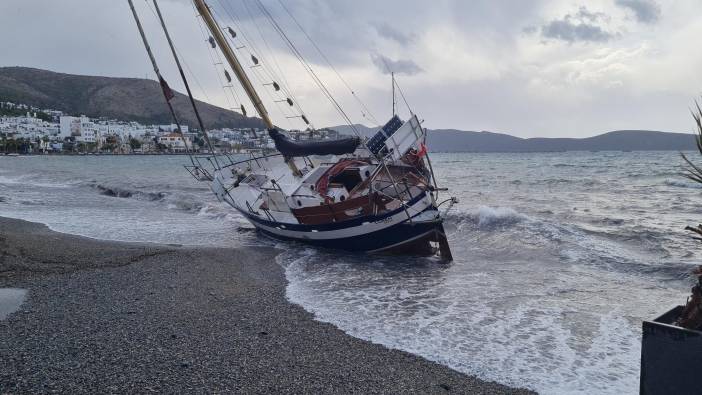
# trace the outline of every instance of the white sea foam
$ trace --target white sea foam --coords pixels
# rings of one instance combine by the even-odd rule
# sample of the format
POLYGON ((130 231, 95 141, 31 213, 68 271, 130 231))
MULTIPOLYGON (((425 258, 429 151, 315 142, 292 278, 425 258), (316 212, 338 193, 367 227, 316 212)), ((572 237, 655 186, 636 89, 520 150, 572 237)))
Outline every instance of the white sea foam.
POLYGON ((481 206, 467 211, 455 211, 450 214, 449 221, 455 221, 459 227, 464 226, 467 224, 476 225, 479 227, 491 227, 509 225, 519 222, 527 218, 526 216, 508 207, 496 207, 481 206))
POLYGON ((0 185, 18 185, 31 187, 54 188, 67 188, 72 185, 69 183, 60 183, 46 182, 38 181, 29 176, 0 176, 0 185))
POLYGON ((474 213, 479 226, 501 225, 514 223, 523 220, 525 216, 517 212, 512 208, 502 207, 493 208, 484 206, 480 206, 474 213))
MULTIPOLYGON (((625 154, 609 157, 575 153, 555 154, 453 154, 435 155, 432 159, 441 186, 449 186, 460 201, 445 224, 456 261, 447 266, 430 259, 393 258, 326 252, 283 243, 281 260, 289 280, 287 296, 323 320, 332 323, 352 335, 412 352, 482 378, 552 393, 636 393, 639 364, 640 321, 658 315, 661 310, 683 301, 690 285, 677 281, 688 262, 699 262, 699 251, 682 234, 682 226, 697 220, 699 197, 692 189, 667 185, 661 181, 679 171, 676 153, 625 154), (626 168, 646 176, 633 178, 626 168), (553 167, 552 163, 567 163, 573 166, 553 167), (598 180, 596 190, 587 180, 598 180)), ((1 177, 15 184, 0 184, 5 201, 0 206, 0 215, 45 222, 54 230, 107 239, 226 246, 271 242, 257 235, 241 215, 215 200, 205 184, 195 183, 185 171, 174 170, 185 157, 32 158, 21 162, 0 158, 1 177), (111 197, 87 186, 98 184, 123 188, 128 198, 111 197), (70 185, 50 190, 24 181, 70 185)))
POLYGON ((684 188, 691 188, 698 189, 702 188, 702 184, 696 183, 691 181, 687 181, 680 179, 665 179, 664 184, 668 186, 684 188))
MULTIPOLYGON (((638 321, 625 319, 624 315, 649 314, 631 306, 637 296, 624 288, 617 303, 600 294, 612 279, 590 271, 579 271, 562 277, 557 281, 529 277, 529 269, 512 267, 509 272, 500 271, 499 277, 488 271, 472 271, 467 263, 458 267, 423 266, 408 270, 390 266, 365 265, 361 263, 332 263, 325 254, 310 249, 288 251, 279 257, 289 282, 286 297, 315 314, 316 319, 334 324, 353 336, 420 355, 463 372, 514 386, 526 387, 547 394, 580 394, 589 393, 616 394, 637 393, 639 342, 638 321), (532 282, 540 282, 546 291, 535 292, 532 282)), ((669 290, 649 290, 660 300, 670 300, 669 290)), ((635 288, 643 284, 632 278, 626 285, 635 288)))

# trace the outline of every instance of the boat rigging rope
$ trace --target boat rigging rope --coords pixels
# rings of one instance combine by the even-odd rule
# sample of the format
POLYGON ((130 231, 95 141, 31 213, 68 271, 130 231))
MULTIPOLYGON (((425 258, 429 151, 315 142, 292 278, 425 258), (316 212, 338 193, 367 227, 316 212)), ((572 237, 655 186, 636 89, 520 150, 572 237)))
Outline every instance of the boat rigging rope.
MULTIPOLYGON (((224 70, 223 62, 217 50, 208 46, 208 54, 212 63, 215 68, 218 81, 222 90, 223 90, 225 99, 230 110, 240 112, 244 115, 242 110, 239 110, 235 107, 237 103, 243 106, 243 103, 234 89, 233 85, 229 84, 229 95, 227 95, 227 84, 224 83, 221 76, 222 73, 216 65, 222 65, 222 69, 224 70), (229 96, 231 95, 235 102, 233 106, 229 96)), ((196 16, 201 34, 205 41, 209 37, 204 28, 198 12, 193 3, 191 3, 196 16)))
POLYGON ((157 2, 157 0, 153 0, 153 3, 163 30, 168 42, 183 83, 185 87, 192 107, 197 119, 200 130, 206 142, 211 153, 213 153, 215 163, 217 163, 217 159, 211 142, 208 135, 199 111, 196 104, 189 84, 182 67, 178 56, 172 41, 164 20, 157 2))
POLYGON ((314 47, 323 59, 350 92, 361 108, 362 117, 367 118, 366 114, 369 116, 371 121, 374 122, 375 126, 379 126, 380 124, 375 117, 367 107, 363 101, 357 96, 355 92, 330 61, 328 58, 316 43, 301 25, 292 13, 285 5, 282 0, 278 0, 281 6, 286 12, 309 41, 314 47))
MULTIPOLYGON (((282 87, 275 81, 279 80, 275 72, 264 59, 260 59, 260 68, 266 76, 261 76, 257 71, 259 67, 252 68, 253 74, 262 86, 271 85, 275 82, 279 88, 281 88, 286 97, 282 97, 277 100, 273 98, 270 89, 266 89, 267 94, 275 104, 290 126, 293 127, 290 118, 300 118, 307 119, 300 103, 290 89, 282 71, 267 42, 261 30, 260 26, 256 24, 259 34, 264 42, 269 51, 274 62, 280 71, 284 83, 282 87), (287 98, 292 98, 294 107, 299 111, 299 115, 292 113, 293 117, 286 115, 285 106, 280 105, 281 101, 287 98)), ((241 46, 234 45, 235 49, 242 50, 247 47, 250 57, 254 57, 254 52, 260 57, 263 53, 250 38, 246 31, 245 25, 237 15, 232 8, 228 7, 226 2, 218 1, 218 2, 234 25, 240 29, 241 35, 245 45, 241 46)), ((245 8, 252 20, 255 20, 246 2, 244 2, 245 8)), ((231 43, 234 39, 229 35, 224 35, 231 43)))
MULTIPOLYGON (((206 102, 210 102, 210 98, 207 94, 207 92, 203 87, 196 75, 192 70, 189 64, 186 59, 174 43, 174 47, 180 60, 181 60, 187 70, 187 74, 194 80, 204 98, 206 102)), ((158 16, 154 10, 149 3, 149 0, 144 0, 147 6, 154 16, 154 17, 158 18, 158 16)))
POLYGON ((164 98, 184 144, 185 149, 193 166, 196 166, 195 161, 191 153, 187 143, 187 140, 183 132, 177 115, 171 102, 175 95, 168 85, 164 78, 163 78, 146 36, 140 20, 132 0, 128 0, 129 5, 133 14, 134 19, 138 28, 139 32, 155 73, 158 78, 164 98))
POLYGON ((291 51, 297 58, 314 81, 323 93, 354 132, 357 137, 361 138, 360 133, 338 102, 324 84, 309 63, 304 58, 298 49, 270 13, 260 0, 255 0, 262 13, 268 20, 287 45, 291 51))
MULTIPOLYGON (((413 113, 406 99, 402 90, 397 81, 397 79, 395 76, 394 70, 391 69, 386 59, 381 57, 381 59, 383 62, 386 68, 387 72, 392 74, 393 76, 392 80, 393 86, 393 90, 396 86, 408 110, 412 115, 413 113)), ((393 109, 394 111, 395 100, 393 96, 393 109)))
POLYGON ((409 112, 412 114, 414 114, 410 107, 406 98, 401 88, 398 83, 396 78, 395 77, 394 82, 395 86, 397 87, 404 102, 407 107, 409 112))
MULTIPOLYGON (((260 24, 255 24, 258 32, 273 62, 276 67, 278 74, 284 84, 282 89, 295 100, 297 101, 293 94, 291 85, 288 81, 271 47, 266 39, 260 24)), ((251 20, 255 20, 253 13, 250 8, 247 1, 242 1, 243 4, 251 20)), ((275 71, 271 74, 275 76, 275 71)))
MULTIPOLYGON (((302 107, 301 103, 293 92, 291 85, 288 81, 276 57, 263 32, 261 25, 254 23, 257 31, 267 51, 266 56, 272 60, 277 69, 277 73, 272 67, 268 68, 270 79, 274 81, 278 80, 279 75, 283 82, 282 88, 283 92, 294 101, 295 107, 297 107, 300 113, 299 117, 313 130, 315 130, 314 126, 308 122, 306 114, 302 107)), ((251 20, 255 20, 253 13, 250 8, 247 1, 242 1, 242 2, 247 13, 250 16, 251 20)), ((259 49, 254 46, 255 50, 261 53, 259 49)), ((267 65, 264 61, 264 66, 267 65)))

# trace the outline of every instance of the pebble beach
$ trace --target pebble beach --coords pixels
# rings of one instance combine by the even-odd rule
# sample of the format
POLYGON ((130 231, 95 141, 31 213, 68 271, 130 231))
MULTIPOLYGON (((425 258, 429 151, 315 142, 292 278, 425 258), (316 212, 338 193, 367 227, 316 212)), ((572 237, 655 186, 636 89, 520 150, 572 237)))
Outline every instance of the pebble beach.
POLYGON ((27 296, 19 308, 0 321, 0 393, 142 393, 149 392, 192 393, 234 392, 241 393, 445 393, 516 394, 528 392, 474 378, 414 355, 351 337, 329 324, 315 321, 313 315, 286 300, 284 271, 275 261, 276 249, 252 247, 232 249, 110 242, 53 232, 43 225, 0 217, 0 288, 25 289, 27 296))

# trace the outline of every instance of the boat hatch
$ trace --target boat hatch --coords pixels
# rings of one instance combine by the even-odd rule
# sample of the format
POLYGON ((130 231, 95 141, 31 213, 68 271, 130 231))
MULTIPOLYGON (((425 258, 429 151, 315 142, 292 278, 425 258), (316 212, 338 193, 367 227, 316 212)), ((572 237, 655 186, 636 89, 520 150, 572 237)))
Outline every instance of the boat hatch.
POLYGON ((251 174, 240 183, 245 184, 247 184, 251 186, 259 187, 266 183, 268 179, 265 175, 255 174, 251 174))

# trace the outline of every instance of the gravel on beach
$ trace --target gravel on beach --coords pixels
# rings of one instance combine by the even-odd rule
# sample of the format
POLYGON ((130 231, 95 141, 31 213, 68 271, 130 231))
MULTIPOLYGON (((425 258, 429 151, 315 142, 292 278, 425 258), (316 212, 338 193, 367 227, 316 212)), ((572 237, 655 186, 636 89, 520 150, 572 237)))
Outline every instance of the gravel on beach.
POLYGON ((276 249, 252 247, 231 249, 109 242, 57 233, 42 225, 0 217, 0 287, 27 288, 29 297, 19 310, 0 322, 0 393, 137 393, 156 392, 179 393, 448 393, 515 394, 527 391, 479 380, 417 356, 349 336, 331 325, 315 321, 310 313, 286 300, 284 271, 275 261, 276 249))

